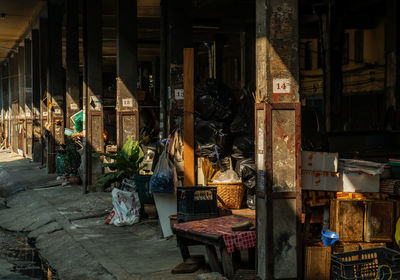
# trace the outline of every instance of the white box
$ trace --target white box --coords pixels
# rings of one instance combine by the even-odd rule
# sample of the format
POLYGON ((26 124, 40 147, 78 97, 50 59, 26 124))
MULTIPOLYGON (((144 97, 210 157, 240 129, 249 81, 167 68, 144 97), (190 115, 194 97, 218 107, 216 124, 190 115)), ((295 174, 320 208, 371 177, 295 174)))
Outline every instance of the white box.
POLYGON ((312 171, 302 170, 302 189, 307 190, 328 191, 332 191, 336 192, 339 191, 339 173, 333 172, 326 172, 312 171))
POLYGON ((358 172, 340 171, 340 191, 345 192, 356 192, 360 193, 367 192, 379 192, 380 188, 380 175, 369 175, 364 173, 358 172))
POLYGON ((338 168, 338 153, 317 152, 309 151, 302 151, 302 170, 316 171, 337 172, 338 168))

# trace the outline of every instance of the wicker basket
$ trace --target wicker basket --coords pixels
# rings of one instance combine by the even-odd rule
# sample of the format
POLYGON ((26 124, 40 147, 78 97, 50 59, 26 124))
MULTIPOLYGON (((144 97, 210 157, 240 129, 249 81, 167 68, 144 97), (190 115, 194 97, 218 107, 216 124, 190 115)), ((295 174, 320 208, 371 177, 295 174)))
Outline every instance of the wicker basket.
POLYGON ((211 182, 207 185, 213 187, 217 187, 218 205, 218 207, 223 207, 231 209, 240 209, 245 190, 245 188, 243 184, 239 182, 237 183, 215 183, 211 182))

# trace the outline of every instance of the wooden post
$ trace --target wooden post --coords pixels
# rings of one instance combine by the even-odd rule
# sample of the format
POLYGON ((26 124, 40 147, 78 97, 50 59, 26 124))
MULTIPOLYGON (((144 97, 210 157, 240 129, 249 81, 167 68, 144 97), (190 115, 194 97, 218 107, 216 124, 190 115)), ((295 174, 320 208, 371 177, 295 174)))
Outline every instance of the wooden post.
POLYGON ((27 157, 32 157, 33 141, 33 114, 32 110, 33 100, 32 92, 31 63, 31 40, 25 38, 24 59, 24 74, 25 84, 24 88, 25 94, 25 120, 26 118, 25 127, 25 140, 26 138, 25 149, 27 157))
POLYGON ((138 77, 137 68, 138 63, 137 58, 137 0, 118 0, 117 3, 117 104, 116 108, 117 112, 117 142, 120 148, 131 136, 134 140, 139 140, 139 119, 137 93, 137 81, 138 77))
POLYGON ((72 128, 72 124, 69 118, 80 110, 80 92, 79 65, 79 11, 78 0, 67 0, 67 9, 66 13, 67 17, 66 44, 67 44, 66 55, 66 123, 66 127, 72 128))
POLYGON ((102 78, 103 80, 102 67, 102 5, 98 1, 92 0, 88 0, 86 3, 86 14, 87 12, 86 23, 87 32, 86 34, 87 40, 86 44, 87 50, 87 57, 85 63, 87 63, 86 73, 87 75, 85 80, 87 93, 87 115, 88 113, 87 126, 86 142, 87 148, 87 173, 88 186, 94 185, 96 179, 102 172, 102 168, 99 161, 92 159, 92 152, 104 152, 104 144, 103 131, 104 127, 103 120, 103 106, 102 102, 103 96, 102 78))
POLYGON ((184 51, 184 186, 195 186, 195 176, 194 137, 194 48, 185 48, 184 51))
POLYGON ((41 96, 40 91, 40 37, 39 30, 35 29, 32 32, 32 38, 31 61, 32 87, 33 109, 32 118, 33 116, 33 160, 40 163, 42 154, 41 153, 41 136, 40 113, 41 96))
POLYGON ((276 0, 256 0, 256 46, 257 94, 255 135, 256 139, 257 189, 257 253, 258 257, 257 274, 262 279, 295 279, 302 278, 301 219, 302 208, 301 195, 301 171, 300 167, 301 155, 301 139, 300 135, 301 123, 299 98, 298 17, 298 0, 292 0, 280 1, 276 0))
POLYGON ((41 17, 39 25, 40 25, 39 30, 40 41, 39 45, 40 49, 40 128, 41 136, 40 140, 41 154, 41 159, 42 165, 47 164, 47 153, 48 145, 46 144, 44 132, 44 127, 48 120, 47 99, 47 50, 48 28, 48 20, 41 17))

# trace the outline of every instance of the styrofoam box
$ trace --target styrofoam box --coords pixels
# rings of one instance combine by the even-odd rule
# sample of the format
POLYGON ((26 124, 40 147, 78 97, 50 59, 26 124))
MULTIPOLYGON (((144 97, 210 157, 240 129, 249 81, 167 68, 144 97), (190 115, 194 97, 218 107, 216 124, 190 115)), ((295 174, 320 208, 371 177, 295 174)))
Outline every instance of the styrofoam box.
POLYGON ((347 192, 360 192, 358 193, 367 192, 379 192, 380 188, 380 175, 370 175, 363 173, 359 172, 355 172, 341 171, 340 174, 340 181, 339 179, 340 187, 339 185, 340 191, 347 192))
POLYGON ((335 192, 339 191, 339 173, 335 172, 324 172, 312 171, 302 170, 302 189, 307 190, 329 191, 333 191, 335 192))
POLYGON ((337 172, 338 168, 338 153, 317 152, 309 151, 302 151, 302 170, 316 171, 337 172))

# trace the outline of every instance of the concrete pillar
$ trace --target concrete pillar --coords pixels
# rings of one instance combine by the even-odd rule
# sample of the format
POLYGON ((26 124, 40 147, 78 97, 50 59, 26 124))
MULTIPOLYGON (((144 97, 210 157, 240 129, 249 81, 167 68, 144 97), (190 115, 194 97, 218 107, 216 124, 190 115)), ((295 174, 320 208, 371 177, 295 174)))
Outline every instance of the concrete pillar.
POLYGON ((32 68, 31 59, 31 52, 32 48, 30 39, 25 39, 24 42, 24 74, 25 108, 25 142, 26 140, 25 147, 26 154, 28 157, 32 157, 33 141, 33 112, 32 110, 33 106, 32 85, 31 70, 32 72, 31 66, 32 68))
POLYGON ((9 81, 8 75, 9 77, 8 69, 9 65, 8 60, 4 65, 3 70, 2 81, 4 96, 4 135, 6 143, 7 148, 10 145, 9 140, 9 132, 10 134, 9 127, 10 118, 9 99, 9 92, 8 79, 9 81))
POLYGON ((4 66, 0 66, 0 100, 1 104, 0 119, 1 122, 0 127, 1 138, 3 141, 4 133, 4 126, 5 118, 4 120, 5 112, 4 95, 3 78, 4 72, 3 74, 4 66))
POLYGON ((51 124, 51 136, 48 142, 48 153, 47 163, 48 173, 54 173, 56 170, 56 146, 64 143, 64 105, 64 94, 65 92, 63 78, 64 80, 64 75, 62 67, 62 19, 63 15, 62 10, 62 6, 55 1, 49 1, 48 4, 48 47, 47 78, 47 94, 48 116, 49 123, 51 124))
POLYGON ((66 10, 67 19, 66 42, 67 46, 66 53, 66 127, 71 128, 73 124, 70 121, 70 117, 76 113, 80 110, 80 90, 79 67, 79 6, 78 0, 67 0, 67 12, 66 10))
POLYGON ((168 53, 168 41, 167 37, 168 33, 167 12, 167 0, 162 0, 160 4, 161 8, 160 23, 160 138, 164 138, 167 134, 167 130, 168 94, 168 61, 167 57, 168 53))
POLYGON ((3 138, 6 144, 7 142, 7 122, 6 118, 7 110, 7 98, 8 100, 7 91, 7 70, 6 72, 7 66, 8 65, 4 64, 0 67, 1 75, 1 81, 0 79, 1 87, 1 96, 2 110, 1 114, 2 122, 2 134, 3 138))
POLYGON ((168 53, 169 75, 169 84, 168 93, 171 93, 168 97, 169 102, 169 107, 175 109, 170 111, 169 122, 167 126, 169 131, 182 124, 176 123, 182 120, 178 116, 182 114, 183 108, 183 98, 182 94, 183 88, 183 49, 192 47, 192 28, 191 15, 192 1, 184 0, 167 1, 168 43, 168 53))
POLYGON ((18 62, 17 64, 18 55, 16 54, 12 57, 11 64, 12 62, 11 67, 12 83, 12 87, 11 91, 12 95, 12 131, 11 135, 12 139, 12 149, 14 152, 18 152, 18 126, 19 110, 18 103, 19 99, 18 82, 18 62))
POLYGON ((324 90, 325 123, 326 131, 329 132, 337 129, 335 122, 341 111, 343 82, 342 71, 342 64, 343 42, 344 33, 343 20, 338 15, 342 9, 340 1, 329 0, 327 7, 323 6, 317 11, 320 15, 320 23, 321 45, 323 56, 323 68, 324 90))
POLYGON ((11 147, 12 145, 11 135, 12 125, 11 108, 12 104, 11 99, 12 99, 11 92, 11 59, 9 58, 7 58, 7 83, 7 91, 8 99, 7 97, 8 104, 7 117, 5 118, 8 118, 7 127, 7 147, 11 147))
POLYGON ((221 34, 217 34, 215 42, 215 76, 218 82, 220 83, 224 83, 224 78, 223 73, 224 75, 223 67, 224 59, 223 61, 224 53, 225 38, 221 34))
POLYGON ((33 123, 33 160, 37 162, 41 162, 42 155, 41 148, 41 127, 40 106, 41 102, 40 81, 40 34, 38 29, 34 29, 32 32, 31 65, 32 85, 32 100, 33 107, 32 111, 33 123))
POLYGON ((47 54, 48 26, 48 20, 42 17, 40 20, 39 38, 40 42, 39 44, 40 50, 40 117, 41 139, 41 153, 42 165, 47 164, 47 156, 48 144, 46 140, 46 136, 44 134, 44 129, 45 125, 48 121, 47 98, 47 54))
POLYGON ((131 136, 135 140, 139 140, 139 118, 137 94, 137 85, 138 75, 137 70, 138 66, 137 53, 137 0, 118 0, 117 3, 117 103, 116 107, 117 113, 117 143, 120 148, 131 136))
POLYGON ((245 83, 244 83, 250 90, 252 93, 255 89, 255 68, 256 70, 255 61, 255 23, 253 22, 252 24, 248 24, 246 27, 244 38, 245 49, 244 54, 244 64, 245 74, 244 72, 245 83))
POLYGON ((25 68, 25 62, 24 58, 25 54, 25 47, 21 45, 18 49, 17 62, 17 71, 18 75, 17 79, 18 87, 18 97, 19 95, 18 104, 19 108, 18 119, 18 152, 23 154, 25 157, 26 153, 26 130, 25 125, 26 127, 25 110, 25 88, 24 84, 25 68))
POLYGON ((385 38, 385 55, 386 61, 385 65, 386 69, 385 74, 385 97, 388 123, 386 125, 386 129, 398 129, 399 127, 395 119, 394 112, 397 111, 397 115, 399 115, 400 109, 400 100, 399 102, 400 95, 399 88, 400 90, 399 75, 400 71, 399 67, 400 41, 399 30, 400 19, 399 15, 400 9, 400 2, 393 0, 386 0, 386 7, 385 38))
POLYGON ((301 202, 300 131, 301 127, 299 98, 298 17, 298 0, 256 0, 256 95, 257 99, 256 110, 256 140, 257 186, 256 190, 257 200, 257 250, 258 254, 257 273, 261 279, 302 279, 301 222, 301 202))
POLYGON ((102 5, 98 1, 92 0, 86 0, 86 14, 84 18, 85 22, 84 27, 86 36, 84 46, 85 59, 84 80, 84 91, 87 95, 86 105, 87 115, 86 147, 87 153, 87 186, 94 185, 98 175, 102 173, 102 169, 98 160, 91 157, 92 152, 104 152, 104 144, 103 131, 104 127, 103 120, 103 110, 102 99, 103 95, 102 80, 102 5))

